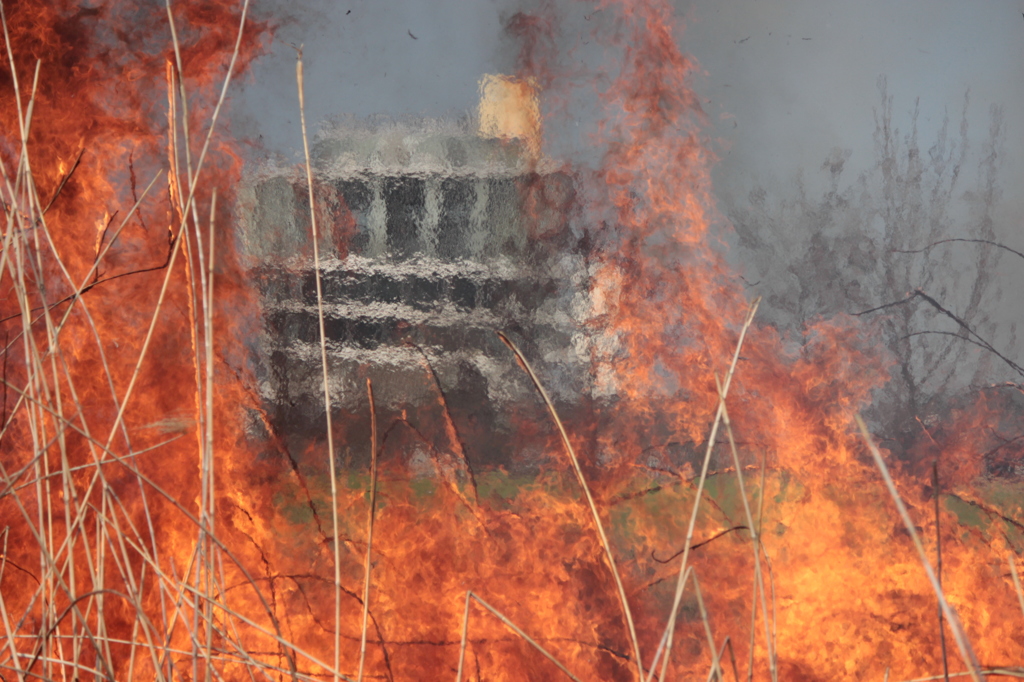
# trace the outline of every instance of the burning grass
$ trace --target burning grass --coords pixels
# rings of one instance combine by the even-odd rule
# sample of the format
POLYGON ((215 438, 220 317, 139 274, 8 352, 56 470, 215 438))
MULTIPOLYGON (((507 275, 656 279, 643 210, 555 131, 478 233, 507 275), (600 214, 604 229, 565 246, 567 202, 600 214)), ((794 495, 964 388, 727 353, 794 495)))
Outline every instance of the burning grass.
MULTIPOLYGON (((666 223, 694 257, 675 300, 666 264, 625 271, 626 262, 645 258, 643 238, 628 242, 622 259, 609 258, 594 287, 621 290, 606 314, 629 340, 622 409, 630 430, 643 430, 651 402, 696 445, 690 466, 636 464, 632 439, 608 443, 618 455, 604 465, 565 428, 526 357, 507 343, 534 382, 562 440, 547 447, 561 464, 529 476, 491 470, 460 478, 451 452, 411 475, 413 452, 385 450, 371 396, 371 471, 337 471, 332 442, 298 462, 262 457, 237 417, 240 404, 260 413, 230 348, 254 307, 246 297, 224 228, 237 158, 216 144, 216 123, 233 70, 256 55, 261 27, 246 23, 246 5, 166 8, 167 17, 132 16, 175 29, 166 53, 139 56, 137 87, 114 104, 138 104, 162 76, 168 96, 166 130, 147 111, 116 127, 100 116, 106 89, 79 92, 85 117, 60 116, 65 85, 53 84, 43 60, 30 62, 28 79, 17 57, 46 51, 95 60, 105 44, 69 44, 90 14, 23 4, 5 20, 6 70, 16 102, 5 104, 0 154, 6 222, 0 263, 6 343, 0 464, 3 552, 0 567, 1 670, 23 680, 437 679, 666 679, 686 676, 725 679, 907 678, 948 669, 950 675, 1014 675, 1024 639, 1024 598, 1015 561, 1024 544, 1020 484, 959 480, 923 491, 918 480, 853 434, 853 415, 865 402, 882 362, 858 350, 862 332, 840 323, 815 327, 796 359, 781 352, 779 336, 754 324, 754 307, 722 286, 721 261, 706 249, 700 191, 675 193, 700 182, 699 148, 668 125, 630 126, 630 145, 617 146, 608 180, 623 227, 642 235, 666 223), (653 400, 639 389, 657 378, 648 348, 683 329, 700 332, 705 347, 682 346, 667 364, 689 377, 690 401, 653 400), (133 135, 150 153, 167 143, 167 174, 129 154, 124 188, 114 183, 133 135), (930 538, 941 538, 942 570, 932 569, 930 538), (960 657, 940 639, 939 606, 960 657), (121 202, 131 208, 98 217, 96 207, 121 202), (35 28, 64 38, 21 36, 35 28)), ((638 44, 625 73, 627 103, 652 102, 675 117, 693 105, 686 89, 665 101, 657 89, 683 88, 681 56, 663 60, 673 71, 645 81, 636 71, 671 48, 636 35, 638 44)), ((661 4, 637 3, 644 35, 666 38, 661 4)), ((327 377, 321 312, 321 357, 327 377)))

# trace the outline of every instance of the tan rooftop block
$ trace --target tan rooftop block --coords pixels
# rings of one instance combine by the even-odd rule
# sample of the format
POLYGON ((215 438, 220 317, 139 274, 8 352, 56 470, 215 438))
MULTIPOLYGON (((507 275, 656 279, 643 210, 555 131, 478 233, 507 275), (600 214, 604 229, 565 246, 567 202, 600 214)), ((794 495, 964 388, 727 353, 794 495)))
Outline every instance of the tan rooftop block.
POLYGON ((479 134, 484 137, 522 140, 535 157, 539 155, 541 136, 541 119, 536 87, 532 79, 524 79, 508 76, 487 74, 480 80, 479 134))

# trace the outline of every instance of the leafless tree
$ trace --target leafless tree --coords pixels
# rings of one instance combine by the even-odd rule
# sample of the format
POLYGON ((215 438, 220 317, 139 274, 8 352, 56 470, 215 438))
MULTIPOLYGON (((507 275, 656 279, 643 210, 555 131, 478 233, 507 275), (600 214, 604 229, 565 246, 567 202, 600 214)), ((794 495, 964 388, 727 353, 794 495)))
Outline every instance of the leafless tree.
POLYGON ((740 257, 745 261, 747 277, 765 296, 764 312, 772 324, 794 331, 811 319, 842 313, 855 314, 880 325, 888 350, 896 358, 891 382, 877 397, 876 422, 896 451, 906 451, 922 434, 922 426, 935 422, 950 406, 963 401, 973 390, 1000 380, 1016 383, 1024 381, 1024 371, 1010 355, 1015 341, 1013 320, 997 319, 991 314, 1002 293, 997 266, 1001 256, 1024 257, 1000 240, 995 218, 1000 196, 999 172, 1004 129, 1002 108, 990 108, 987 134, 977 153, 972 148, 968 125, 969 93, 965 93, 957 127, 946 113, 932 144, 925 149, 919 137, 919 101, 914 104, 906 131, 897 128, 885 77, 878 78, 879 104, 874 110, 874 164, 851 182, 843 176, 852 150, 833 148, 820 168, 827 181, 826 192, 813 198, 799 179, 793 194, 785 197, 756 186, 744 202, 727 202, 725 211, 735 226, 740 257))

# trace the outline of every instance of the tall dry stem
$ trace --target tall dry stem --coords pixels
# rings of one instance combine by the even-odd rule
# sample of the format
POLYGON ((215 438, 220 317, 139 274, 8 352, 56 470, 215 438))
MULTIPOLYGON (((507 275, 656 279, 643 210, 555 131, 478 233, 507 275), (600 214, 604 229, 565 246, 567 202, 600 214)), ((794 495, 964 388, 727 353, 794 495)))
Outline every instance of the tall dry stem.
MULTIPOLYGON (((769 632, 769 616, 767 608, 765 589, 760 559, 761 553, 759 527, 754 521, 746 491, 741 464, 729 416, 722 385, 716 373, 715 380, 718 392, 722 417, 733 458, 733 464, 736 471, 738 485, 751 540, 754 559, 755 579, 755 598, 752 605, 750 662, 748 672, 748 681, 753 677, 754 660, 755 628, 758 598, 760 599, 761 609, 765 631, 765 641, 770 671, 774 679, 776 675, 776 662, 772 639, 769 632)), ((763 500, 763 475, 761 494, 763 500)))
POLYGON ((888 469, 861 416, 856 414, 855 419, 864 440, 894 502, 907 530, 913 541, 926 574, 935 592, 958 647, 962 658, 974 682, 981 682, 980 666, 957 616, 946 599, 936 574, 929 561, 922 541, 889 473, 888 469))
POLYGON ((332 424, 330 388, 326 344, 319 246, 313 184, 313 179, 305 116, 302 50, 300 46, 297 51, 296 73, 302 138, 303 144, 312 236, 317 302, 317 311, 325 411, 332 507, 335 598, 335 608, 334 673, 337 680, 340 661, 341 597, 341 578, 337 487, 335 455, 332 424))
POLYGON ((471 591, 467 591, 465 606, 462 636, 456 682, 461 682, 464 668, 464 656, 466 648, 468 632, 469 607, 471 599, 477 603, 549 660, 565 675, 575 682, 580 682, 578 678, 569 671, 561 662, 502 613, 471 591))
POLYGON ((1008 554, 1008 562, 1015 590, 1018 598, 1022 613, 1024 616, 1024 589, 1022 589, 1021 583, 1017 568, 1014 554, 1008 554))
POLYGON ((364 582, 359 664, 357 676, 357 682, 362 682, 363 676, 366 648, 371 578, 371 565, 373 534, 376 505, 377 475, 377 419, 371 379, 367 378, 366 382, 371 419, 371 467, 367 529, 367 546, 364 567, 364 582))
POLYGON ((560 418, 544 387, 528 362, 516 345, 504 334, 499 331, 498 335, 514 354, 535 385, 559 431, 563 445, 568 455, 579 483, 584 493, 600 539, 610 569, 613 575, 620 603, 627 625, 638 673, 639 682, 644 681, 644 670, 637 636, 632 614, 612 550, 591 492, 587 484, 574 449, 560 418))
MULTIPOLYGON (((666 629, 665 646, 662 662, 660 679, 665 680, 670 656, 678 611, 681 603, 690 549, 692 545, 696 522, 712 452, 722 418, 724 399, 728 392, 745 338, 761 300, 759 296, 750 306, 741 329, 735 350, 721 390, 716 413, 708 440, 694 503, 692 507, 677 580, 673 603, 666 629)), ((653 681, 658 662, 656 658, 652 662, 647 682, 653 681)))

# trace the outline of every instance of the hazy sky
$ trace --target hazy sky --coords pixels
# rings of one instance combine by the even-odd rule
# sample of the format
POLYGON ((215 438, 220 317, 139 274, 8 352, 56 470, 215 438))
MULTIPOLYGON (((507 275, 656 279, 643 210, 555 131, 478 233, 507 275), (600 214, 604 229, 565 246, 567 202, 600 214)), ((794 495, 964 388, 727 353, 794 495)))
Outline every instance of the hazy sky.
POLYGON ((681 12, 687 25, 680 44, 699 61, 706 75, 695 80, 714 117, 735 116, 735 126, 719 117, 716 131, 731 148, 723 151, 725 171, 741 176, 818 169, 827 151, 835 146, 853 149, 852 164, 871 161, 872 110, 880 101, 876 85, 879 74, 887 77, 896 123, 906 128, 915 97, 920 97, 921 139, 929 144, 947 108, 954 127, 959 120, 965 90, 970 90, 969 118, 975 145, 985 138, 990 104, 1004 106, 1006 129, 1005 177, 1021 177, 1024 142, 1024 6, 1021 0, 973 2, 958 0, 862 0, 855 2, 727 0, 693 2, 681 12))
MULTIPOLYGON (((971 93, 969 117, 974 145, 984 142, 990 104, 1000 104, 1005 112, 1004 198, 1000 217, 1004 223, 1022 215, 1024 203, 1015 189, 1024 173, 1024 0, 865 0, 834 2, 819 0, 686 0, 677 2, 680 46, 701 66, 693 81, 703 100, 720 160, 713 173, 718 194, 742 192, 754 183, 787 183, 800 172, 812 185, 823 159, 834 146, 851 150, 850 170, 872 162, 873 109, 879 105, 877 78, 887 76, 897 126, 906 127, 915 97, 920 97, 921 140, 926 148, 947 109, 956 129, 966 89, 971 93)), ((436 116, 463 112, 476 106, 478 80, 483 73, 511 71, 515 44, 503 33, 503 21, 525 3, 508 0, 260 0, 256 11, 282 23, 271 52, 258 63, 235 108, 237 131, 261 140, 268 150, 291 156, 301 147, 294 79, 294 52, 285 42, 305 44, 307 119, 313 127, 327 116, 384 114, 436 116)), ((562 41, 579 46, 591 25, 582 19, 594 10, 592 4, 559 0, 555 3, 566 20, 562 41)))

